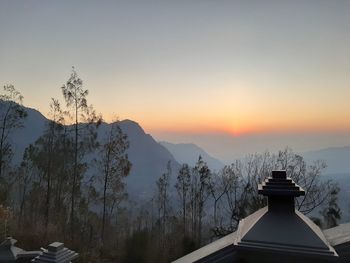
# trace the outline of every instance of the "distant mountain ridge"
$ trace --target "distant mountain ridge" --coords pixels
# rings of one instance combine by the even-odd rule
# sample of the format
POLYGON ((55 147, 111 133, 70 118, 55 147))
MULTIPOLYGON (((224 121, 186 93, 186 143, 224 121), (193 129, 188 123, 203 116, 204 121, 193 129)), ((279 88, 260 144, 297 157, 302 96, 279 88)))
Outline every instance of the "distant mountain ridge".
MULTIPOLYGON (((165 172, 168 161, 170 161, 174 177, 180 167, 180 165, 169 151, 159 143, 157 143, 151 135, 146 133, 138 123, 130 120, 123 120, 118 123, 123 132, 128 135, 129 144, 128 155, 132 165, 131 174, 126 178, 126 182, 130 191, 139 195, 148 195, 153 192, 156 186, 155 182, 161 175, 161 174, 165 172)), ((110 124, 103 123, 99 129, 99 139, 101 139, 108 130, 110 124)))
POLYGON ((24 150, 28 145, 33 143, 42 135, 45 130, 47 121, 48 122, 47 118, 38 111, 34 109, 25 107, 28 115, 23 122, 23 128, 14 130, 10 138, 12 144, 14 155, 14 161, 17 162, 21 161, 24 150))
POLYGON ((329 174, 333 174, 350 173, 350 146, 346 146, 342 147, 331 147, 323 149, 301 153, 302 156, 308 161, 324 160, 326 162, 327 166, 325 173, 329 174))
MULTIPOLYGON (((127 152, 132 165, 131 173, 127 176, 126 181, 129 194, 136 193, 138 197, 153 194, 156 184, 156 180, 165 172, 168 161, 172 162, 171 163, 173 174, 176 174, 180 166, 171 153, 163 146, 154 140, 152 136, 146 133, 138 123, 130 120, 122 120, 119 124, 123 132, 127 134, 130 146, 127 152)), ((15 130, 12 134, 10 139, 12 143, 14 155, 13 161, 18 164, 21 160, 25 149, 29 144, 33 143, 42 135, 45 130, 48 119, 37 110, 25 107, 28 115, 24 122, 23 128, 15 130)), ((98 130, 98 139, 101 143, 111 124, 106 123, 102 123, 98 130)), ((90 155, 89 159, 95 157, 90 155)))
POLYGON ((213 170, 218 171, 224 167, 224 163, 208 154, 207 152, 198 146, 194 144, 188 143, 184 143, 176 144, 163 141, 159 143, 169 150, 177 161, 181 164, 186 163, 190 165, 190 166, 194 166, 200 156, 202 157, 204 161, 208 164, 209 168, 213 170))
MULTIPOLYGON (((152 192, 155 188, 155 182, 165 170, 167 162, 170 160, 172 164, 173 176, 175 179, 177 171, 182 163, 187 163, 190 165, 194 165, 200 154, 212 170, 220 170, 224 165, 221 161, 211 156, 201 148, 194 144, 175 144, 167 142, 162 142, 158 143, 150 134, 146 134, 139 124, 131 120, 124 120, 119 122, 122 129, 128 136, 130 143, 130 147, 128 150, 129 158, 133 165, 131 172, 126 181, 130 190, 142 194, 148 192, 152 192)), ((35 142, 44 132, 48 119, 35 109, 25 107, 28 113, 28 117, 24 121, 24 128, 14 131, 11 136, 11 140, 13 145, 14 161, 18 163, 21 159, 25 148, 30 144, 35 142)), ((333 147, 300 153, 304 157, 306 161, 311 162, 317 160, 325 160, 327 167, 325 174, 345 174, 350 173, 350 145, 343 147, 333 147)), ((110 124, 102 123, 97 134, 100 141, 110 124)))

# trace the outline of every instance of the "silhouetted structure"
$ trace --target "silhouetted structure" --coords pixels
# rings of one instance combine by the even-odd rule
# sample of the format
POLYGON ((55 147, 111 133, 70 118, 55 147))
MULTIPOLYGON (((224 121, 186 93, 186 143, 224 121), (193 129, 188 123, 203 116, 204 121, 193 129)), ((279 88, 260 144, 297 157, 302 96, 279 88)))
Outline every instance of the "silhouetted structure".
POLYGON ((218 240, 183 257, 175 261, 176 263, 193 262, 214 262, 218 263, 247 262, 281 262, 285 263, 294 262, 350 262, 350 224, 339 226, 325 231, 325 235, 318 226, 305 216, 299 212, 295 210, 294 202, 294 198, 305 194, 303 189, 296 185, 291 178, 287 178, 286 171, 273 171, 272 176, 267 178, 259 187, 259 193, 268 197, 268 205, 240 221, 237 231, 218 240))
POLYGON ((7 237, 0 245, 0 263, 10 263, 14 262, 23 263, 27 263, 31 262, 32 259, 37 256, 42 252, 40 251, 26 251, 20 248, 15 246, 15 245, 17 241, 11 237, 7 237))
POLYGON ((65 247, 63 243, 58 242, 54 242, 48 246, 48 249, 43 249, 43 250, 42 254, 33 259, 32 262, 39 263, 68 263, 77 258, 78 254, 75 252, 65 247))
POLYGON ((77 258, 79 254, 66 248, 65 248, 63 243, 55 242, 49 245, 47 249, 41 249, 41 251, 26 251, 20 248, 15 246, 16 240, 10 237, 9 237, 0 244, 0 263, 54 263, 68 263, 77 258))

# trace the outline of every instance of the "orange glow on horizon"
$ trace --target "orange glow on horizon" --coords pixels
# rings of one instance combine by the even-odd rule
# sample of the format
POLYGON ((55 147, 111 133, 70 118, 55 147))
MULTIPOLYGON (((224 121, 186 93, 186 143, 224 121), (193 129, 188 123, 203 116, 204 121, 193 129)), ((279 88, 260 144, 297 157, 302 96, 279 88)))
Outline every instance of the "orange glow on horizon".
MULTIPOLYGON (((197 121, 190 121, 183 119, 162 121, 155 119, 147 120, 142 120, 135 118, 124 118, 120 117, 115 114, 105 114, 103 120, 107 123, 111 123, 117 120, 122 120, 129 119, 138 123, 144 129, 146 133, 155 134, 173 134, 202 135, 209 134, 226 135, 236 137, 258 134, 306 134, 315 133, 313 134, 334 133, 350 133, 350 123, 345 123, 340 120, 333 120, 333 123, 328 123, 320 121, 309 122, 305 122, 296 123, 287 119, 283 120, 271 119, 263 123, 260 119, 247 119, 245 122, 241 120, 237 121, 223 119, 207 120, 201 119, 197 121)), ((44 117, 49 118, 46 113, 44 117)))
POLYGON ((346 133, 350 132, 350 125, 336 125, 321 123, 299 124, 289 123, 271 123, 263 125, 258 123, 254 125, 249 123, 240 125, 233 125, 232 122, 225 123, 199 124, 201 123, 188 125, 185 121, 184 123, 180 123, 171 125, 149 125, 145 123, 144 125, 140 124, 143 128, 151 133, 166 133, 189 134, 223 134, 236 137, 255 134, 292 134, 313 133, 317 134, 328 133, 346 133))

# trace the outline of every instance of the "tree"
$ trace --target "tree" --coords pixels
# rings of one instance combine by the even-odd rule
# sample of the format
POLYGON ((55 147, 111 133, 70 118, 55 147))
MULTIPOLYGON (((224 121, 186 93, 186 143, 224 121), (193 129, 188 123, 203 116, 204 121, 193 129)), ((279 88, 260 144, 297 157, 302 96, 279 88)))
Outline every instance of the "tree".
POLYGON ((169 193, 170 177, 172 172, 171 169, 171 163, 172 162, 168 161, 166 169, 166 172, 162 174, 160 178, 156 181, 157 187, 157 197, 158 211, 159 233, 160 231, 159 240, 159 247, 164 246, 165 242, 164 238, 166 233, 166 225, 168 217, 169 207, 169 193))
POLYGON ((280 169, 285 169, 290 177, 305 190, 305 195, 296 199, 296 208, 301 212, 306 215, 323 205, 328 199, 332 193, 336 195, 338 194, 337 187, 332 180, 322 180, 322 173, 326 166, 325 162, 318 160, 308 165, 302 156, 294 153, 290 148, 287 148, 282 151, 279 151, 277 157, 277 167, 280 169))
MULTIPOLYGON (((41 208, 39 212, 40 218, 44 219, 45 231, 46 235, 51 218, 55 218, 57 223, 59 217, 66 216, 60 209, 64 206, 63 190, 68 188, 65 165, 67 165, 67 159, 72 159, 72 145, 66 137, 66 130, 64 125, 64 114, 57 100, 52 99, 50 106, 50 110, 49 115, 51 119, 46 123, 46 128, 43 133, 35 142, 26 149, 23 158, 20 171, 19 182, 26 184, 23 187, 23 194, 28 188, 32 190, 37 186, 43 194, 39 199, 39 204, 41 208), (53 204, 55 207, 55 217, 51 216, 53 204), (30 182, 30 187, 26 187, 30 182), (30 180, 26 177, 30 176, 30 180)), ((23 204, 22 203, 20 211, 22 211, 23 204)))
POLYGON ((329 198, 326 203, 326 207, 320 212, 323 217, 323 227, 327 229, 327 228, 331 228, 337 226, 338 222, 341 218, 341 210, 338 205, 337 203, 338 199, 338 194, 340 190, 340 188, 336 185, 331 185, 330 189, 331 189, 330 195, 329 198))
POLYGON ((4 93, 0 95, 0 153, 0 180, 3 185, 7 183, 4 177, 4 170, 5 166, 9 164, 11 157, 12 153, 11 144, 9 138, 12 132, 17 129, 23 127, 23 122, 27 115, 26 110, 22 106, 23 97, 20 92, 15 89, 13 85, 6 85, 2 88, 4 93))
POLYGON ((331 179, 327 181, 322 179, 322 173, 326 166, 324 162, 320 161, 316 161, 310 164, 307 164, 303 157, 293 152, 289 147, 280 151, 276 154, 272 154, 268 152, 261 154, 256 154, 248 156, 245 160, 236 162, 236 167, 242 167, 236 172, 239 172, 241 177, 244 181, 246 191, 248 194, 247 212, 250 213, 266 205, 266 199, 258 194, 258 184, 260 184, 264 181, 266 177, 271 175, 272 170, 278 170, 279 169, 286 170, 288 176, 292 178, 295 182, 305 190, 305 196, 296 199, 296 209, 305 214, 308 214, 325 203, 330 194, 334 189, 331 179))
POLYGON ((47 124, 47 128, 43 137, 44 150, 44 154, 43 158, 45 161, 45 176, 47 184, 46 194, 45 211, 45 220, 46 232, 49 222, 50 209, 51 199, 52 178, 54 171, 55 167, 57 169, 59 165, 55 165, 59 160, 57 157, 57 153, 60 149, 60 144, 62 143, 61 138, 63 127, 64 118, 63 113, 61 109, 60 104, 57 99, 52 99, 50 105, 50 111, 49 115, 51 118, 47 124))
POLYGON ((216 211, 218 204, 221 204, 224 213, 221 216, 220 220, 214 220, 214 227, 212 230, 215 236, 223 236, 229 234, 237 228, 240 219, 249 214, 250 207, 249 201, 254 201, 250 198, 249 194, 251 190, 251 184, 249 179, 243 177, 243 166, 241 161, 237 160, 236 162, 226 166, 223 168, 217 177, 218 182, 216 187, 212 189, 213 193, 212 194, 214 198, 214 217, 217 218, 218 216, 216 211))
MULTIPOLYGON (((240 219, 265 206, 266 206, 266 198, 258 194, 258 184, 262 183, 266 177, 271 176, 272 170, 285 169, 287 172, 287 176, 291 177, 295 182, 305 190, 305 195, 295 199, 296 207, 302 213, 307 214, 318 209, 328 202, 327 200, 333 200, 332 206, 334 219, 338 218, 335 207, 337 201, 336 197, 338 194, 337 186, 330 180, 323 180, 322 173, 326 166, 324 162, 319 161, 309 164, 307 164, 303 157, 293 152, 289 147, 275 154, 268 153, 248 155, 244 160, 238 160, 225 169, 227 172, 225 176, 223 172, 219 177, 223 182, 223 188, 226 184, 230 185, 225 193, 226 198, 220 200, 225 202, 221 204, 228 215, 230 222, 214 226, 214 235, 221 236, 236 230, 240 219)), ((222 190, 218 189, 216 195, 216 200, 222 190)), ((223 214, 223 218, 228 217, 223 214)))
POLYGON ((204 210, 205 203, 207 202, 209 197, 211 193, 210 185, 211 177, 211 172, 206 163, 200 155, 195 166, 192 170, 191 177, 190 200, 191 215, 191 219, 192 235, 196 241, 199 246, 202 241, 202 222, 204 210))
POLYGON ((27 196, 27 192, 30 184, 32 180, 33 173, 35 173, 35 169, 31 160, 31 156, 32 156, 35 149, 34 149, 33 145, 29 145, 25 150, 23 156, 23 157, 18 173, 17 184, 19 189, 20 207, 18 220, 18 224, 21 228, 22 224, 22 220, 24 216, 25 204, 27 196))
POLYGON ((129 160, 126 151, 129 147, 129 143, 127 139, 127 135, 123 133, 117 122, 115 122, 110 125, 108 133, 100 152, 101 159, 99 161, 99 165, 101 172, 103 187, 103 213, 102 218, 101 239, 104 240, 107 209, 107 204, 109 204, 110 210, 110 214, 112 214, 114 207, 120 203, 125 198, 126 194, 124 190, 124 185, 123 178, 129 174, 131 168, 131 164, 129 160))
POLYGON ((214 222, 214 226, 218 226, 217 213, 218 205, 220 201, 223 197, 229 191, 229 187, 231 187, 233 183, 229 180, 233 177, 229 176, 231 175, 231 171, 230 166, 226 166, 222 169, 221 174, 213 174, 213 176, 210 181, 210 190, 213 200, 214 198, 213 212, 214 222))
POLYGON ((183 164, 181 168, 177 177, 177 183, 176 181, 175 187, 179 196, 182 208, 182 214, 183 232, 184 238, 187 234, 186 229, 186 214, 188 199, 189 192, 191 180, 190 168, 189 168, 188 164, 183 164))
POLYGON ((75 200, 77 196, 77 191, 80 187, 80 178, 86 167, 80 163, 86 152, 97 146, 95 140, 97 135, 94 128, 100 124, 101 120, 96 114, 92 106, 89 106, 87 102, 88 90, 83 89, 83 81, 78 76, 73 66, 71 75, 66 84, 61 87, 62 91, 68 110, 68 114, 73 122, 74 152, 74 161, 71 185, 71 208, 70 212, 71 234, 73 239, 74 233, 74 225, 75 207, 76 203, 75 200))
POLYGON ((12 215, 11 211, 9 207, 4 207, 1 203, 0 205, 0 236, 1 236, 6 239, 9 235, 8 234, 8 222, 10 218, 11 220, 12 215))

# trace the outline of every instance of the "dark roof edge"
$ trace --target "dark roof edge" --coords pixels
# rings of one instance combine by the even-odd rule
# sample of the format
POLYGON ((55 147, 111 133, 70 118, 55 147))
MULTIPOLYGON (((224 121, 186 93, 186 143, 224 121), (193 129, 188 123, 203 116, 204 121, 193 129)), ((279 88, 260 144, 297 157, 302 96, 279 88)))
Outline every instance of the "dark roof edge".
POLYGON ((231 255, 231 251, 233 254, 234 252, 233 242, 236 237, 236 232, 234 232, 205 246, 196 250, 191 253, 184 256, 172 262, 175 263, 202 262, 202 263, 206 262, 216 262, 212 259, 222 256, 225 257, 231 255), (232 252, 230 247, 230 246, 232 247, 232 252), (220 253, 222 252, 223 254, 220 253))

